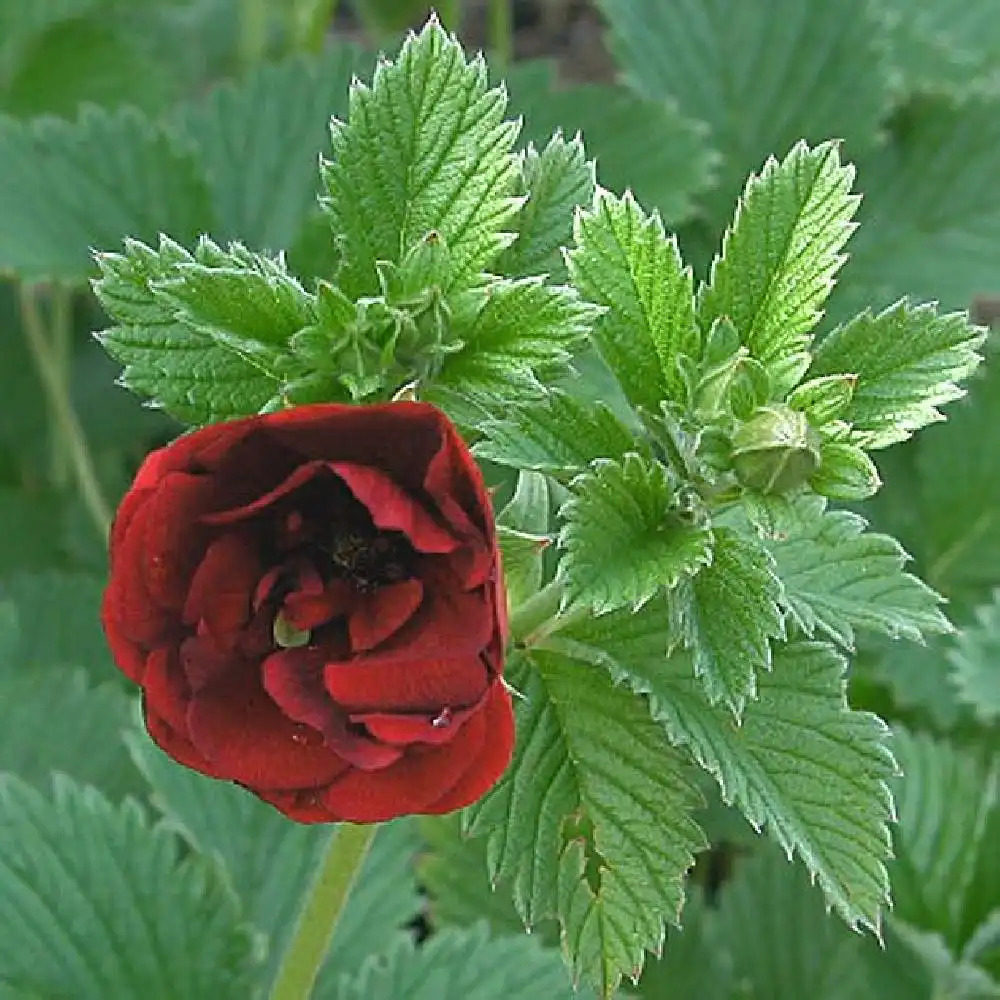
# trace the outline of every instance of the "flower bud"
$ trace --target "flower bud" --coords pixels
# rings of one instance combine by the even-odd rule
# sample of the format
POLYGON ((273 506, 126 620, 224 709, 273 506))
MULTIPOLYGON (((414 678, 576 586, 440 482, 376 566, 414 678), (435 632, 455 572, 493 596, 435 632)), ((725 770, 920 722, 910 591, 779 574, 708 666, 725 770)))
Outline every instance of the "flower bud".
POLYGON ((851 501, 862 500, 874 495, 882 484, 876 467, 866 452, 856 446, 839 442, 825 442, 821 449, 821 463, 819 469, 810 479, 810 484, 816 492, 835 500, 851 501))
POLYGON ((850 403, 857 381, 857 376, 853 374, 836 374, 813 379, 797 387, 787 398, 787 403, 792 409, 803 411, 808 417, 813 426, 820 427, 842 416, 850 403))
POLYGON ((775 404, 758 410, 736 430, 733 439, 732 463, 739 481, 745 486, 763 493, 783 493, 804 485, 820 466, 820 437, 810 425, 805 414, 781 404, 775 404))

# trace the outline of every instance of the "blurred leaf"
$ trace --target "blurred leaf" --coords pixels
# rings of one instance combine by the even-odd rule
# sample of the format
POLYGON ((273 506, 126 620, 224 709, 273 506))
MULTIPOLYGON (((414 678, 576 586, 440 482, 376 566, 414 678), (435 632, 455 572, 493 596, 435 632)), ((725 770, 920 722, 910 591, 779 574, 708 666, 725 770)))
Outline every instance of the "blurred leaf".
POLYGON ((32 570, 62 565, 67 561, 59 530, 63 516, 62 505, 58 497, 50 493, 42 493, 32 490, 17 490, 0 488, 0 522, 3 526, 0 536, 0 575, 23 569, 32 570))
POLYGON ((490 938, 484 926, 468 930, 449 930, 439 933, 419 949, 408 943, 396 943, 382 960, 369 962, 353 980, 343 976, 339 982, 317 992, 316 1000, 440 1000, 445 997, 461 997, 468 1000, 587 1000, 587 995, 574 991, 557 951, 539 947, 536 941, 524 937, 490 938))
POLYGON ((859 186, 866 193, 859 217, 860 229, 851 246, 852 259, 843 273, 840 292, 832 300, 831 313, 843 319, 865 307, 882 308, 906 295, 916 301, 939 301, 941 310, 967 309, 975 295, 1000 289, 1000 200, 996 195, 996 178, 1000 163, 1000 95, 983 94, 961 101, 941 95, 920 97, 898 113, 889 142, 857 161, 859 186))
POLYGON ((1000 589, 994 591, 992 603, 981 605, 976 611, 976 622, 968 626, 959 633, 949 657, 953 667, 952 680, 957 687, 960 700, 971 707, 981 722, 987 725, 1000 718, 1000 589))
MULTIPOLYGON (((178 130, 192 142, 209 185, 215 222, 203 224, 219 242, 240 241, 255 249, 277 252, 291 247, 303 228, 321 188, 316 156, 326 145, 330 115, 345 113, 352 75, 367 75, 374 58, 349 45, 336 44, 322 57, 312 61, 299 58, 259 68, 241 82, 224 84, 177 110, 174 121, 178 130)), ((335 238, 327 223, 323 226, 328 241, 335 238)))
POLYGON ((194 854, 180 861, 180 841, 162 826, 150 827, 134 801, 115 808, 93 789, 85 789, 57 776, 47 797, 9 775, 0 780, 0 979, 15 997, 72 997, 76 1000, 108 1000, 113 997, 144 997, 150 1000, 245 1000, 251 993, 255 961, 254 944, 227 883, 215 865, 194 854))
MULTIPOLYGON (((142 733, 132 732, 127 743, 137 766, 153 787, 153 803, 165 814, 166 822, 197 850, 220 857, 245 908, 247 919, 271 940, 263 980, 270 984, 294 927, 304 891, 308 888, 333 828, 329 825, 298 825, 239 786, 202 776, 172 761, 142 733)), ((410 865, 416 842, 405 821, 384 825, 378 834, 330 948, 330 975, 358 969, 367 955, 387 949, 420 907, 410 865)))
POLYGON ((171 134, 129 109, 113 113, 89 108, 74 123, 45 119, 27 123, 0 118, 0 160, 3 164, 4 182, 0 187, 0 268, 30 282, 51 279, 81 282, 92 272, 91 248, 116 248, 125 235, 148 239, 167 231, 185 243, 212 224, 207 189, 194 155, 171 134))
POLYGON ((598 180, 604 188, 615 191, 631 190, 640 204, 648 210, 656 209, 671 226, 693 214, 693 199, 712 183, 718 158, 707 146, 704 126, 683 116, 671 101, 641 98, 624 87, 601 84, 559 86, 554 62, 519 62, 505 72, 504 81, 511 94, 511 112, 524 115, 522 142, 532 141, 541 149, 558 128, 568 138, 581 131, 587 155, 596 160, 598 180))
POLYGON ((710 125, 708 140, 722 155, 719 184, 710 199, 710 218, 719 225, 727 220, 748 172, 759 168, 769 155, 783 156, 800 138, 813 145, 835 136, 844 140, 850 157, 875 144, 890 95, 878 24, 866 0, 844 0, 836 5, 795 0, 672 0, 598 0, 611 28, 611 46, 628 81, 639 93, 652 100, 674 100, 683 114, 710 125))

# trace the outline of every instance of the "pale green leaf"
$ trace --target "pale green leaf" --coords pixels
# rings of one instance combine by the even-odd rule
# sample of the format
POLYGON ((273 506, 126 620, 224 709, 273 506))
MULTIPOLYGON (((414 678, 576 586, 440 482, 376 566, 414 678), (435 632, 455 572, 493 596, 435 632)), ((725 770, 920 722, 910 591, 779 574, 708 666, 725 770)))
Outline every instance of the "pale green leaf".
POLYGON ((568 141, 558 131, 546 142, 540 143, 538 149, 531 143, 519 157, 520 177, 515 193, 526 199, 515 220, 516 239, 500 256, 494 268, 497 273, 511 277, 546 274, 553 281, 563 281, 567 273, 560 249, 570 243, 575 209, 592 201, 595 184, 593 163, 586 159, 580 136, 568 141))
POLYGON ((759 174, 748 181, 731 226, 724 237, 721 253, 713 263, 708 284, 699 292, 698 317, 704 331, 723 316, 730 320, 753 356, 771 367, 807 348, 838 271, 846 258, 842 251, 855 226, 850 221, 861 198, 850 193, 854 167, 841 165, 837 146, 828 142, 811 149, 800 141, 781 163, 770 157, 759 174))
POLYGON ((611 47, 629 83, 641 94, 653 100, 674 100, 683 114, 709 124, 709 142, 722 153, 719 185, 710 203, 710 219, 721 226, 730 211, 749 169, 756 169, 768 157, 789 149, 799 138, 814 144, 835 136, 844 140, 851 155, 876 144, 891 95, 878 22, 867 0, 843 0, 834 5, 801 0, 655 0, 599 0, 611 28, 611 47))
POLYGON ((623 86, 590 83, 567 85, 559 80, 556 65, 551 61, 520 61, 505 71, 505 82, 510 92, 511 110, 524 116, 522 139, 543 145, 557 128, 567 135, 581 132, 588 154, 596 160, 598 179, 603 187, 617 191, 631 189, 640 203, 658 211, 669 224, 676 225, 695 211, 694 199, 713 182, 718 158, 707 146, 704 125, 684 116, 671 101, 645 99, 623 86))
MULTIPOLYGON (((207 178, 216 219, 211 231, 218 241, 238 240, 256 249, 276 252, 290 248, 304 226, 321 187, 316 157, 327 141, 330 115, 346 113, 348 89, 353 75, 369 74, 374 58, 350 45, 333 43, 322 57, 312 60, 301 58, 259 67, 239 82, 224 84, 176 111, 173 121, 177 129, 192 141, 207 178)), ((332 244, 336 236, 326 225, 324 238, 332 244)))
POLYGON ((875 316, 867 310, 823 339, 816 351, 810 376, 845 373, 858 375, 852 398, 841 418, 852 424, 852 440, 867 448, 880 448, 909 438, 913 432, 930 423, 945 419, 937 408, 962 396, 964 391, 957 383, 971 374, 981 360, 976 352, 984 338, 984 332, 970 325, 964 313, 938 314, 932 306, 912 306, 902 301, 875 316))
POLYGON ((870 155, 858 158, 859 179, 866 196, 859 217, 860 229, 851 246, 852 259, 844 273, 842 287, 831 304, 831 311, 841 320, 866 307, 882 308, 906 295, 917 301, 938 301, 943 310, 967 309, 976 295, 995 288, 1000 262, 1000 199, 996 198, 997 149, 1000 144, 1000 95, 985 93, 961 101, 941 95, 916 98, 901 115, 891 139, 870 155))
POLYGON ((98 259, 102 277, 94 283, 94 292, 109 315, 122 324, 100 333, 99 340, 111 356, 123 364, 122 383, 185 422, 201 424, 257 413, 277 394, 281 384, 277 375, 265 364, 270 348, 254 345, 253 357, 229 343, 178 322, 176 308, 159 300, 154 286, 175 271, 180 264, 195 264, 195 258, 177 244, 163 238, 157 251, 137 241, 127 241, 124 254, 101 254, 98 259))
POLYGON ((575 246, 566 258, 574 284, 586 298, 608 309, 595 328, 595 338, 601 352, 631 402, 657 412, 663 399, 683 400, 683 385, 675 357, 680 353, 694 359, 700 356, 701 336, 695 319, 692 274, 684 266, 674 237, 667 238, 659 214, 646 215, 628 192, 623 198, 599 190, 592 209, 577 215, 574 230, 575 246))
POLYGON ((648 696, 654 717, 661 721, 673 743, 688 747, 697 761, 717 779, 725 801, 736 805, 754 827, 765 829, 789 854, 796 852, 819 883, 832 907, 851 925, 879 926, 881 908, 888 902, 889 884, 885 866, 889 853, 888 822, 893 810, 886 780, 896 769, 885 743, 886 725, 873 715, 849 710, 845 694, 845 661, 824 643, 802 643, 776 648, 771 670, 758 676, 758 698, 748 704, 741 725, 736 725, 727 709, 709 704, 688 655, 663 656, 668 637, 662 608, 652 604, 635 614, 623 611, 568 627, 546 641, 608 668, 617 680, 648 696))
POLYGON ((579 345, 590 331, 597 314, 595 307, 584 301, 570 287, 546 285, 540 276, 501 281, 488 284, 485 304, 467 322, 453 321, 451 334, 462 341, 465 347, 444 357, 433 384, 463 392, 479 389, 510 397, 512 381, 532 380, 535 373, 548 379, 549 373, 565 369, 572 350, 579 345))
POLYGON ((723 702, 739 718, 748 699, 756 698, 758 672, 772 668, 771 639, 784 636, 783 619, 777 603, 782 597, 782 587, 770 555, 749 537, 726 528, 715 530, 710 563, 699 571, 689 585, 673 595, 680 620, 680 637, 691 652, 695 672, 702 682, 710 703, 723 702))
POLYGON ((432 20, 419 35, 410 35, 395 61, 379 63, 372 84, 352 83, 346 124, 335 121, 332 131, 332 157, 322 165, 331 222, 340 246, 342 263, 337 282, 351 297, 378 291, 375 263, 381 260, 397 262, 430 231, 439 232, 450 251, 454 283, 468 283, 510 243, 518 201, 513 197, 518 165, 511 151, 518 125, 504 121, 506 97, 502 89, 490 89, 483 59, 467 60, 458 42, 432 20))
POLYGON ((899 819, 894 829, 895 860, 890 864, 895 915, 913 926, 940 934, 957 955, 963 944, 966 899, 975 889, 973 882, 980 854, 996 850, 996 844, 984 840, 989 812, 998 804, 998 775, 996 766, 987 766, 974 755, 925 735, 910 735, 897 728, 891 745, 904 774, 893 783, 899 819))
POLYGON ((124 235, 153 240, 159 232, 170 232, 181 242, 189 242, 201 231, 212 228, 212 217, 206 184, 194 154, 169 131, 153 124, 132 109, 113 113, 89 108, 73 123, 48 118, 28 123, 0 118, 0 152, 4 181, 0 188, 0 269, 33 281, 52 279, 80 282, 92 272, 91 248, 117 246, 124 235))
POLYGON ((101 1000, 139 996, 153 1000, 245 1000, 252 992, 256 962, 253 939, 242 919, 235 899, 218 866, 194 854, 180 860, 181 842, 164 826, 150 827, 134 802, 116 808, 96 792, 57 777, 47 798, 11 776, 0 778, 0 979, 6 995, 101 1000))
POLYGON ((971 706, 981 721, 989 725, 1000 717, 1000 589, 994 591, 992 603, 982 605, 976 611, 976 622, 960 631, 949 658, 953 667, 951 678, 962 702, 971 706))
POLYGON ((811 883, 801 865, 787 862, 777 850, 762 850, 753 858, 737 861, 733 878, 723 886, 712 929, 731 955, 734 980, 746 988, 738 994, 742 1000, 840 1000, 873 1000, 862 958, 865 941, 831 916, 817 887, 811 883))
MULTIPOLYGON (((267 967, 260 972, 261 981, 270 984, 290 937, 306 890, 310 885, 333 827, 329 825, 299 825, 240 787, 209 778, 177 765, 143 734, 133 731, 126 740, 134 761, 152 787, 152 801, 164 815, 166 824, 179 833, 194 850, 220 858, 244 907, 246 919, 269 939, 267 967)), ((415 844, 411 836, 399 822, 387 824, 379 831, 330 948, 330 967, 327 976, 359 969, 366 957, 405 936, 401 928, 420 908, 410 864, 415 844)))
POLYGON ((511 880, 517 910, 529 926, 546 916, 559 915, 563 947, 575 976, 596 985, 603 996, 610 997, 623 972, 635 976, 642 969, 644 949, 659 949, 666 921, 677 923, 683 897, 682 880, 704 838, 689 816, 698 799, 681 758, 670 748, 662 731, 651 721, 640 699, 613 687, 605 673, 556 653, 540 650, 515 662, 510 681, 525 695, 518 703, 518 737, 512 765, 494 789, 467 811, 472 833, 488 836, 487 857, 492 879, 511 880))
POLYGON ((846 648, 853 648, 856 628, 919 641, 927 634, 953 630, 940 608, 943 599, 918 578, 902 570, 909 557, 896 540, 887 535, 866 531, 866 519, 846 510, 827 510, 826 499, 813 495, 805 495, 770 505, 775 530, 765 542, 775 560, 777 573, 784 587, 783 601, 797 624, 811 637, 818 629, 846 648))
POLYGON ((576 477, 571 484, 572 495, 559 511, 564 523, 557 542, 563 553, 558 571, 567 581, 567 600, 587 603, 599 614, 627 605, 639 607, 663 588, 671 588, 712 561, 712 533, 708 527, 692 523, 677 506, 677 495, 664 466, 632 451, 620 460, 596 459, 591 470, 576 477))
POLYGON ((581 995, 575 992, 556 951, 540 948, 537 942, 523 936, 491 939, 483 926, 466 930, 450 930, 439 933, 419 949, 408 943, 399 943, 377 962, 371 962, 353 979, 342 977, 338 984, 316 992, 317 1000, 441 1000, 446 997, 461 997, 466 1000, 572 1000, 581 995))
POLYGON ((515 468, 536 470, 554 474, 577 473, 584 470, 596 459, 605 458, 621 459, 627 452, 639 449, 642 445, 602 402, 590 404, 578 400, 563 391, 553 390, 535 405, 527 403, 512 406, 505 415, 485 422, 478 427, 485 439, 476 444, 474 451, 478 457, 515 468))

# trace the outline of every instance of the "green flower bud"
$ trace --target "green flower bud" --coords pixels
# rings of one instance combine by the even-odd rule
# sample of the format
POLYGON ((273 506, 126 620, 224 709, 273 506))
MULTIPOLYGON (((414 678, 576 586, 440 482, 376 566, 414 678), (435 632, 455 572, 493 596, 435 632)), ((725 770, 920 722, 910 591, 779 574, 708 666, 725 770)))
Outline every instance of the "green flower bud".
POLYGON ((736 430, 733 439, 732 463, 739 481, 745 486, 763 493, 783 493, 804 485, 820 466, 820 437, 810 425, 804 413, 780 404, 775 404, 758 410, 736 430))
POLYGON ((770 389, 770 382, 766 369, 757 361, 750 356, 746 348, 740 347, 728 360, 706 372, 698 384, 695 395, 697 412, 706 419, 730 411, 739 419, 745 419, 759 406, 766 402, 770 389))
POLYGON ((881 486, 881 481, 876 467, 866 452, 856 446, 840 442, 825 442, 821 449, 821 463, 819 469, 810 479, 810 484, 816 492, 835 500, 851 501, 862 500, 874 495, 881 486))
POLYGON ((813 379, 797 387, 787 398, 787 403, 792 409, 804 411, 813 426, 820 427, 842 416, 850 404, 857 381, 857 376, 853 374, 837 374, 813 379))

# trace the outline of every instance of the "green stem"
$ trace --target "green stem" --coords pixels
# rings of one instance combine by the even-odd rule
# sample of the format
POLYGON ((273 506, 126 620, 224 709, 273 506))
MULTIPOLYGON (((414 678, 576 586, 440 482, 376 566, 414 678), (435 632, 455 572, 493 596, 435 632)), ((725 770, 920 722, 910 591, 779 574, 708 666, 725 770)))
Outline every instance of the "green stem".
POLYGON ((538 630, 554 619, 558 612, 565 590, 563 581, 558 579, 552 581, 517 607, 511 610, 509 625, 510 633, 513 640, 523 645, 531 645, 534 637, 538 630))
POLYGON ((510 0, 489 0, 489 24, 488 35, 492 61, 499 68, 506 66, 513 59, 513 20, 510 0))
POLYGON ((263 61, 267 51, 270 22, 270 12, 273 0, 242 0, 240 12, 240 60, 243 71, 248 72, 263 61))
POLYGON ((62 379, 60 365, 53 351, 38 302, 36 288, 22 284, 18 289, 21 317, 27 343, 42 385, 53 426, 60 436, 74 472, 84 505, 101 535, 106 538, 110 529, 112 510, 104 497, 83 430, 71 403, 68 384, 62 379))
POLYGON ((443 27, 449 31, 457 34, 460 30, 461 22, 461 0, 438 0, 436 7, 438 17, 443 27))
MULTIPOLYGON (((61 286, 54 286, 51 291, 52 303, 50 322, 50 338, 52 361, 60 387, 60 395, 69 395, 72 364, 72 337, 70 303, 70 295, 67 289, 61 286)), ((53 485, 63 491, 69 484, 72 472, 70 456, 58 425, 53 421, 50 432, 51 478, 53 485)))
POLYGON ((301 0, 293 6, 291 40, 294 51, 318 54, 322 52, 327 33, 336 16, 339 0, 301 0))
POLYGON ((377 830, 377 825, 356 825, 342 822, 331 834, 325 853, 303 907, 293 936, 283 956, 270 1000, 308 1000, 332 939, 336 925, 377 830))

